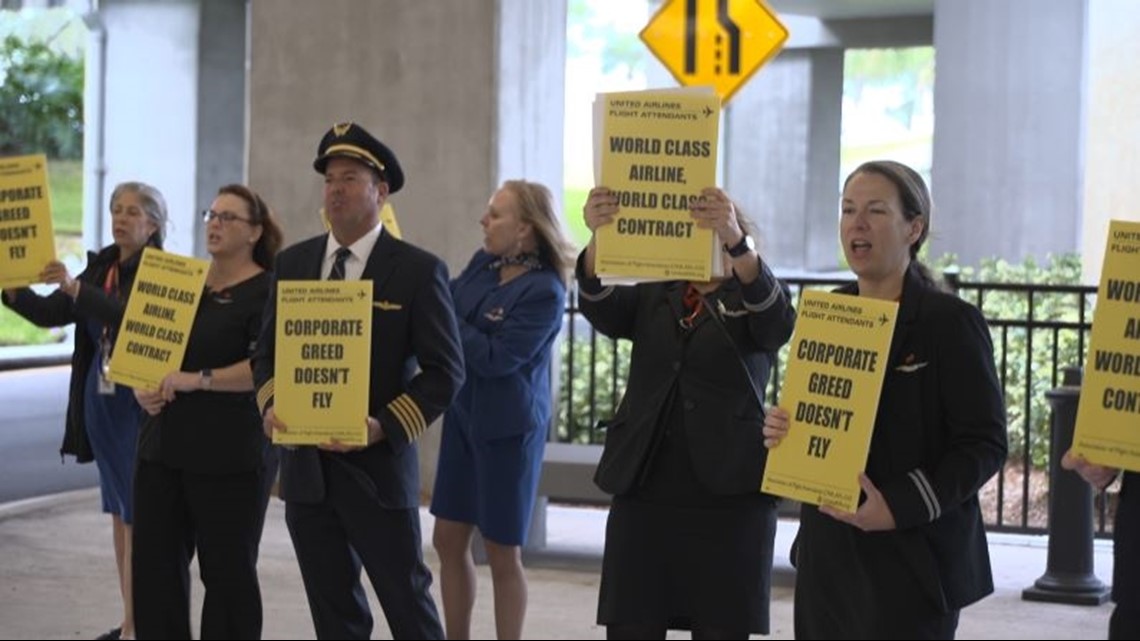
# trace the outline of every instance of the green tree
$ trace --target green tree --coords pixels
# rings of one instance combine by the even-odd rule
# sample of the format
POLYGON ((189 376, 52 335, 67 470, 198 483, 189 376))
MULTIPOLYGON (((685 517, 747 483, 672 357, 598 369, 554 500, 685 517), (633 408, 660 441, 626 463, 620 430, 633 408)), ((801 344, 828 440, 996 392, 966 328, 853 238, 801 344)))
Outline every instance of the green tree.
POLYGON ((82 155, 84 66, 82 60, 57 52, 47 43, 27 40, 14 35, 6 35, 0 45, 0 156, 42 152, 52 158, 77 159, 82 155))

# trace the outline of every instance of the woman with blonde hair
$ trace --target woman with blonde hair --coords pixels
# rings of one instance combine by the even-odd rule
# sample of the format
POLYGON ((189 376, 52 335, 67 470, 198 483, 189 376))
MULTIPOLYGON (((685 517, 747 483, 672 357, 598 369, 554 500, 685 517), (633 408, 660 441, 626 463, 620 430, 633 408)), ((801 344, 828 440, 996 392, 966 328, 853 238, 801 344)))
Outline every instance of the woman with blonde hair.
POLYGON ((528 592, 520 555, 535 500, 552 407, 550 371, 552 345, 561 328, 566 292, 565 282, 573 265, 573 250, 554 212, 550 191, 541 184, 511 179, 494 193, 480 222, 484 233, 484 245, 451 285, 466 364, 466 381, 445 417, 431 511, 436 517, 433 542, 441 561, 441 588, 448 639, 470 638, 471 615, 475 598, 475 573, 471 547, 475 527, 482 534, 492 575, 497 638, 521 639, 528 592))

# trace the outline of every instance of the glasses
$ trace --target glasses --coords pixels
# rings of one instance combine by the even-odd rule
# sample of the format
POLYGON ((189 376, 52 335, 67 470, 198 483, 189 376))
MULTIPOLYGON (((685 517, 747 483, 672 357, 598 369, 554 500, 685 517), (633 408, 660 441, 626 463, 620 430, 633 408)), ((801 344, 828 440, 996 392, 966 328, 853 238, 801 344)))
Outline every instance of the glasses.
POLYGON ((224 225, 235 221, 241 221, 251 225, 253 224, 251 220, 241 217, 231 212, 218 212, 211 210, 204 210, 201 214, 203 222, 207 224, 216 219, 220 220, 224 225))

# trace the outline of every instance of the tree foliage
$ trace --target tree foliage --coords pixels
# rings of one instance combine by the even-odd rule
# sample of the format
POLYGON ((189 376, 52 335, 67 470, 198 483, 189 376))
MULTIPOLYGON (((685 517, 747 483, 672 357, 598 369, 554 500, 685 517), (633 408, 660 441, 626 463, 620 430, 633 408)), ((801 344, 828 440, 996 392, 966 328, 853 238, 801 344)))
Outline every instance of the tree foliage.
POLYGON ((82 156, 84 66, 82 58, 77 59, 56 51, 46 43, 25 39, 10 33, 0 44, 0 156, 43 152, 52 158, 76 159, 82 156))

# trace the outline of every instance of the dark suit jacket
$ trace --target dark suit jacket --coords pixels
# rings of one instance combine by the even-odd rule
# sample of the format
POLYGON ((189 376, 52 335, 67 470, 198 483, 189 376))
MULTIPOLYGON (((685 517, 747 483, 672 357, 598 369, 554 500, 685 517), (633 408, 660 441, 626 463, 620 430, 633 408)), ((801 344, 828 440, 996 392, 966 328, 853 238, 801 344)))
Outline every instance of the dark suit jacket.
MULTIPOLYGON (((977 308, 958 297, 926 286, 913 267, 906 276, 865 473, 883 494, 895 518, 897 529, 889 534, 934 603, 946 610, 959 609, 980 599, 994 590, 987 543, 977 492, 1001 467, 1007 455, 1006 410, 994 363, 992 344, 987 324, 977 308)), ((853 284, 839 291, 857 293, 853 284)), ((911 589, 904 581, 895 586, 901 590, 911 589)))
POLYGON ((756 395, 766 387, 776 351, 791 337, 795 315, 787 291, 763 264, 760 278, 746 286, 731 278, 706 297, 723 323, 723 330, 707 310, 697 316, 693 330, 680 331, 679 320, 689 314, 681 301, 688 283, 677 281, 603 288, 598 280, 584 278, 580 261, 578 273, 581 311, 597 329, 608 336, 633 340, 628 384, 621 403, 607 430, 605 446, 594 481, 610 494, 625 494, 633 488, 652 448, 654 435, 679 393, 684 415, 685 434, 695 475, 708 492, 725 495, 758 492, 768 451, 763 447, 761 400, 756 395))
MULTIPOLYGON (((282 449, 280 496, 287 501, 317 503, 326 496, 320 457, 342 466, 363 485, 375 491, 381 504, 392 509, 412 508, 419 504, 419 472, 416 441, 452 401, 464 378, 464 367, 445 266, 436 256, 395 238, 385 231, 380 235, 361 276, 373 281, 372 337, 369 415, 377 418, 387 438, 369 447, 345 454, 320 453, 313 447, 282 449)), ((276 282, 263 315, 263 327, 252 363, 261 413, 273 403, 276 324, 276 282)), ((320 280, 327 235, 318 236, 292 246, 276 256, 275 280, 320 280)))

